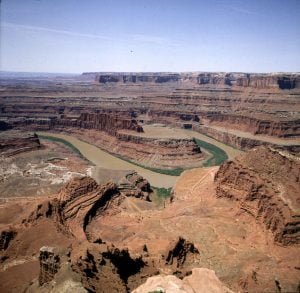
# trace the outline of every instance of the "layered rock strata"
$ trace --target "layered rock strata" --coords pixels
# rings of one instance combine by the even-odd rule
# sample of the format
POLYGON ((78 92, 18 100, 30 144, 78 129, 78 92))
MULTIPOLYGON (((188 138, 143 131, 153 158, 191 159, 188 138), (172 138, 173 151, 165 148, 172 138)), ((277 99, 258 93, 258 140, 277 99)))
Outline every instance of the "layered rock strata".
POLYGON ((286 121, 276 121, 264 120, 246 116, 230 114, 225 114, 218 112, 214 113, 207 114, 202 118, 206 118, 208 125, 216 126, 229 127, 230 129, 234 129, 249 132, 255 135, 265 135, 279 137, 300 137, 300 120, 286 121))
MULTIPOLYGON (((270 235, 263 229, 264 225, 256 225, 254 217, 249 213, 241 213, 235 201, 215 197, 217 181, 213 183, 213 178, 219 167, 194 169, 184 172, 175 188, 175 200, 164 208, 141 198, 116 192, 113 196, 105 195, 105 188, 108 184, 98 185, 89 178, 72 180, 56 198, 49 199, 43 203, 41 198, 26 203, 28 210, 19 209, 24 202, 15 200, 9 203, 4 203, 1 215, 1 226, 9 213, 10 223, 14 223, 17 234, 10 242, 7 249, 1 252, 1 261, 0 277, 5 282, 0 282, 0 289, 4 292, 18 291, 37 292, 64 292, 65 288, 85 292, 130 292, 144 283, 150 277, 156 275, 174 275, 184 279, 192 273, 194 281, 184 284, 196 289, 205 288, 207 292, 213 286, 212 292, 218 292, 212 281, 212 274, 195 274, 194 268, 210 267, 215 270, 217 276, 235 291, 260 292, 264 287, 267 291, 274 292, 280 287, 282 291, 296 292, 299 278, 298 260, 294 257, 300 251, 296 245, 277 245, 270 240, 270 235), (58 255, 60 261, 46 261, 46 264, 54 264, 54 271, 51 265, 45 267, 47 273, 52 272, 46 282, 40 287, 37 281, 31 281, 38 277, 40 268, 39 249, 46 246, 47 254, 52 246, 54 255, 58 255), (27 214, 32 207, 34 211, 27 220, 27 214), (104 191, 101 197, 97 195, 98 190, 104 191), (83 220, 88 218, 86 228, 83 220), (13 215, 14 211, 18 211, 18 215, 13 215)), ((260 167, 258 157, 251 156, 242 162, 246 166, 254 165, 256 174, 270 174, 272 181, 282 183, 278 178, 288 170, 294 176, 294 167, 272 156, 263 156, 260 152, 258 156, 270 163, 265 167, 260 167), (286 166, 281 169, 275 165, 286 166)), ((289 196, 294 194, 293 184, 284 177, 282 181, 287 181, 288 195, 281 194, 288 206, 297 207, 289 196)), ((125 180, 142 188, 148 184, 138 179, 138 175, 133 175, 125 180)), ((272 209, 269 214, 276 214, 275 206, 278 202, 268 199, 272 209)), ((293 156, 283 152, 282 156, 294 160, 293 156)), ((271 189, 267 180, 262 184, 271 189)), ((282 212, 284 218, 287 212, 282 212)))
POLYGON ((126 73, 124 74, 95 74, 95 81, 99 82, 100 83, 133 83, 159 83, 174 82, 178 82, 180 78, 180 74, 163 74, 139 73, 133 74, 126 73))
MULTIPOLYGON (((4 130, 13 127, 22 127, 23 129, 60 130, 70 127, 83 130, 92 129, 105 132, 113 136, 122 130, 142 131, 139 121, 145 124, 162 123, 181 128, 196 129, 203 126, 208 127, 221 127, 234 131, 244 131, 258 138, 252 138, 239 136, 236 145, 246 149, 262 141, 261 135, 268 141, 274 137, 282 139, 276 144, 299 145, 300 128, 299 87, 299 74, 285 74, 281 73, 257 74, 210 72, 195 72, 189 73, 88 73, 83 75, 84 79, 83 83, 62 81, 56 83, 31 80, 8 80, 1 83, 5 88, 0 97, 0 129, 4 130), (103 75, 103 82, 92 82, 96 75, 98 80, 103 75), (111 78, 116 81, 110 83, 111 78)), ((227 135, 219 135, 220 139, 228 139, 227 135)))
POLYGON ((222 85, 242 87, 247 87, 265 89, 265 88, 286 89, 300 88, 300 77, 296 74, 259 74, 237 73, 223 73, 219 72, 213 73, 198 73, 182 73, 178 74, 172 73, 102 73, 83 73, 83 75, 87 75, 94 76, 95 81, 103 84, 110 83, 161 83, 172 82, 170 83, 178 82, 182 83, 188 81, 194 84, 205 85, 211 84, 216 85, 222 85))
POLYGON ((41 146, 38 136, 36 134, 19 132, 20 131, 10 131, 9 133, 7 132, 3 133, 0 138, 0 156, 6 157, 10 157, 21 153, 36 150, 42 147, 41 146))
POLYGON ((72 134, 88 142, 93 144, 110 153, 118 155, 146 166, 170 169, 170 168, 200 166, 203 155, 200 149, 193 139, 183 138, 164 138, 147 137, 139 135, 143 130, 142 126, 138 124, 137 120, 112 113, 100 113, 96 114, 82 113, 78 118, 66 119, 68 118, 54 119, 27 119, 23 121, 16 122, 14 126, 22 129, 24 128, 36 131, 62 131, 72 134))
POLYGON ((274 237, 274 241, 286 245, 299 244, 300 242, 300 176, 300 159, 288 153, 264 147, 260 147, 252 150, 245 155, 241 155, 234 160, 223 164, 220 168, 215 177, 217 185, 217 196, 227 198, 238 202, 240 209, 250 214, 260 223, 273 233, 274 237))
POLYGON ((226 131, 226 128, 222 129, 218 129, 211 127, 202 125, 204 126, 193 126, 193 129, 198 132, 211 137, 226 144, 238 149, 246 151, 256 147, 264 145, 265 146, 275 147, 276 148, 286 150, 295 154, 300 154, 300 142, 296 141, 288 142, 290 141, 281 142, 283 141, 277 142, 273 140, 263 139, 259 137, 247 137, 247 133, 240 135, 239 132, 235 133, 232 131, 230 132, 226 131))
POLYGON ((44 130, 61 129, 71 127, 82 129, 94 129, 105 132, 111 135, 116 135, 117 131, 121 129, 125 129, 130 130, 137 132, 143 132, 142 126, 138 125, 137 121, 129 117, 120 116, 115 114, 99 113, 83 113, 76 117, 63 117, 65 116, 50 118, 27 118, 29 119, 15 121, 13 124, 14 127, 23 126, 25 125, 31 128, 38 130, 44 130))

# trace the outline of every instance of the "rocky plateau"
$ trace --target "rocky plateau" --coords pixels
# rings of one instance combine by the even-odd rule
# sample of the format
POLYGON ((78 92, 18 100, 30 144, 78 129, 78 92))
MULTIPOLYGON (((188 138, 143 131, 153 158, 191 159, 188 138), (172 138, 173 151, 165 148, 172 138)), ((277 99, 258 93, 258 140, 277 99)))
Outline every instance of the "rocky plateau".
POLYGON ((273 73, 267 74, 208 72, 174 73, 170 72, 138 73, 88 72, 66 78, 1 78, 0 86, 0 292, 104 292, 250 292, 300 292, 300 106, 300 73, 273 73))

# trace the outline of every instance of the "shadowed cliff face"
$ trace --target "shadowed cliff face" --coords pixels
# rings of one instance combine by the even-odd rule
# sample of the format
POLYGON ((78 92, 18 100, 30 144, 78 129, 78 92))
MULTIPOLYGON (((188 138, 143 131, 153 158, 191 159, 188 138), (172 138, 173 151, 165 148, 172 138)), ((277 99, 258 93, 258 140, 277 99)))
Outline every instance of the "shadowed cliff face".
POLYGON ((296 78, 292 78, 286 77, 283 76, 283 77, 278 78, 277 82, 280 89, 290 89, 299 88, 300 80, 296 78))
POLYGON ((236 81, 236 85, 239 86, 256 88, 260 89, 269 88, 274 88, 282 90, 288 90, 296 88, 299 88, 299 84, 300 80, 299 76, 285 75, 273 75, 257 76, 248 74, 246 77, 238 78, 236 81))

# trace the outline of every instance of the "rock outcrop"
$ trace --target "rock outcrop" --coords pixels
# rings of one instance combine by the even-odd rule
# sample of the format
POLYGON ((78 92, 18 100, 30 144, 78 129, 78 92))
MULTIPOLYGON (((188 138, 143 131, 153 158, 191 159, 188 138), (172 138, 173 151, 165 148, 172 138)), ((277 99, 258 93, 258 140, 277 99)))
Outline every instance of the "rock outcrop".
POLYGON ((100 83, 133 83, 150 83, 148 82, 155 83, 177 82, 178 82, 180 78, 180 74, 162 73, 123 73, 100 74, 95 73, 95 81, 99 82, 100 83))
POLYGON ((72 179, 62 188, 57 197, 50 201, 46 201, 38 205, 25 222, 28 223, 33 223, 41 219, 52 218, 60 230, 67 234, 74 235, 77 239, 86 240, 88 236, 86 232, 86 228, 93 219, 105 214, 113 215, 114 213, 118 213, 118 207, 127 195, 149 201, 149 193, 151 190, 149 182, 135 172, 129 173, 117 184, 109 182, 105 184, 98 185, 95 180, 89 177, 81 177, 72 179))
POLYGON ((136 172, 132 171, 134 172, 128 172, 123 178, 122 177, 118 183, 118 189, 121 193, 126 195, 127 196, 133 196, 138 198, 142 198, 147 200, 150 201, 149 194, 151 191, 150 183, 136 172))
POLYGON ((300 136, 300 120, 286 121, 278 121, 264 120, 246 116, 230 114, 226 114, 218 112, 207 114, 205 118, 207 119, 209 125, 213 125, 225 127, 229 127, 230 129, 234 129, 249 132, 255 135, 265 135, 279 137, 296 137, 300 136))
POLYGON ((76 246, 73 251, 71 258, 72 268, 76 273, 82 276, 82 282, 85 288, 90 292, 129 292, 141 284, 142 280, 157 273, 157 269, 155 269, 151 263, 144 261, 141 255, 137 256, 132 256, 127 249, 121 249, 117 248, 112 245, 100 244, 86 244, 84 245, 76 246))
POLYGON ((117 130, 123 129, 132 130, 138 132, 143 132, 143 128, 138 124, 136 120, 129 117, 121 117, 115 114, 105 114, 107 113, 95 114, 83 113, 80 117, 78 123, 80 127, 88 129, 96 129, 104 131, 112 135, 116 135, 117 130))
POLYGON ((36 134, 20 132, 18 131, 9 131, 11 132, 6 132, 1 134, 0 141, 0 156, 6 157, 10 157, 21 153, 39 149, 41 146, 38 136, 36 134))
POLYGON ((264 89, 267 88, 274 88, 278 89, 278 88, 282 90, 298 88, 300 87, 300 80, 298 76, 292 75, 286 75, 282 74, 274 75, 261 75, 247 74, 246 76, 242 77, 236 79, 236 84, 237 86, 248 87, 264 89))
POLYGON ((155 276, 148 278, 146 282, 134 290, 132 293, 157 292, 166 293, 170 292, 175 293, 190 293, 194 292, 217 293, 234 293, 230 289, 225 286, 218 278, 213 270, 202 268, 194 268, 189 276, 184 277, 182 280, 173 275, 161 275, 155 276))
POLYGON ((39 258, 40 266, 39 281, 39 285, 41 286, 48 283, 53 280, 60 267, 60 258, 59 256, 53 247, 42 247, 40 250, 40 254, 39 258))
POLYGON ((120 131, 117 135, 119 143, 113 152, 119 154, 143 165, 158 168, 167 169, 181 167, 186 167, 184 168, 199 166, 203 158, 203 154, 200 148, 192 138, 175 138, 149 137, 136 135, 136 134, 123 131, 120 131))
POLYGON ((14 123, 14 127, 21 125, 25 125, 32 129, 41 130, 62 130, 63 128, 72 127, 82 129, 94 129, 105 132, 112 135, 116 135, 118 130, 125 129, 134 131, 139 132, 143 132, 142 126, 138 125, 137 121, 128 116, 120 116, 116 114, 112 113, 82 113, 77 117, 66 117, 62 115, 61 117, 47 118, 34 118, 34 117, 22 120, 17 121, 14 123))
POLYGON ((223 164, 215 177, 217 188, 217 196, 227 198, 231 200, 237 201, 241 209, 256 218, 256 220, 273 233, 275 242, 285 245, 300 244, 300 197, 300 163, 299 159, 288 153, 264 147, 260 147, 252 150, 245 154, 238 157, 234 160, 223 164))
POLYGON ((27 220, 28 223, 33 223, 38 220, 44 218, 52 218, 61 230, 77 237, 78 239, 85 240, 86 238, 85 230, 92 218, 97 216, 101 211, 105 210, 112 200, 120 194, 117 188, 117 185, 113 183, 109 183, 102 185, 98 185, 95 180, 89 177, 82 177, 80 178, 75 178, 70 181, 63 187, 58 195, 58 197, 50 201, 46 201, 38 206, 31 214, 27 220))
POLYGON ((60 220, 68 227, 72 234, 81 239, 86 239, 85 231, 86 227, 93 217, 97 216, 101 211, 106 209, 112 199, 119 194, 116 184, 110 183, 103 185, 98 185, 92 178, 86 177, 78 178, 71 181, 62 189, 59 195, 59 206, 60 220))
POLYGON ((277 143, 271 140, 264 140, 259 138, 255 136, 251 137, 247 137, 247 133, 245 136, 239 134, 239 132, 235 133, 233 132, 228 132, 226 128, 222 129, 217 129, 212 127, 206 126, 197 126, 192 129, 203 134, 211 137, 226 144, 238 149, 242 150, 247 151, 259 146, 268 146, 289 151, 295 154, 300 153, 300 145, 297 141, 293 141, 289 143, 288 142, 284 143, 277 143))
POLYGON ((199 251, 194 245, 194 244, 188 241, 181 237, 180 236, 178 240, 173 247, 173 244, 171 248, 172 249, 170 249, 166 258, 166 263, 173 266, 177 268, 182 268, 186 261, 189 262, 194 262, 195 258, 199 256, 199 251))
POLYGON ((2 250, 6 250, 8 247, 10 243, 15 237, 17 234, 17 232, 12 229, 9 229, 1 231, 0 238, 0 251, 2 250))

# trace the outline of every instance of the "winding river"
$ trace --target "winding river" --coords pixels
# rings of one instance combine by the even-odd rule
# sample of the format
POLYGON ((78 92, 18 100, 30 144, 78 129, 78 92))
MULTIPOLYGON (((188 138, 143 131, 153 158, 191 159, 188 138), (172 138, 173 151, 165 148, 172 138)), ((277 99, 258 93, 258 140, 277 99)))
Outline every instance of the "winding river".
MULTIPOLYGON (((149 170, 135 165, 116 157, 102 150, 95 146, 78 139, 70 135, 54 133, 46 132, 37 132, 38 135, 48 136, 62 139, 68 142, 78 149, 85 158, 94 164, 98 167, 106 169, 115 170, 135 170, 142 176, 148 180, 152 186, 168 188, 174 186, 175 183, 178 177, 174 176, 166 175, 154 172, 149 170)), ((188 134, 197 136, 203 140, 209 140, 209 142, 219 144, 217 145, 222 148, 223 144, 216 142, 218 141, 213 142, 212 139, 199 134, 193 131, 189 131, 188 134)), ((224 145, 227 148, 223 147, 224 151, 228 153, 228 146, 224 145)), ((232 153, 234 149, 230 148, 230 157, 232 157, 232 153)))

